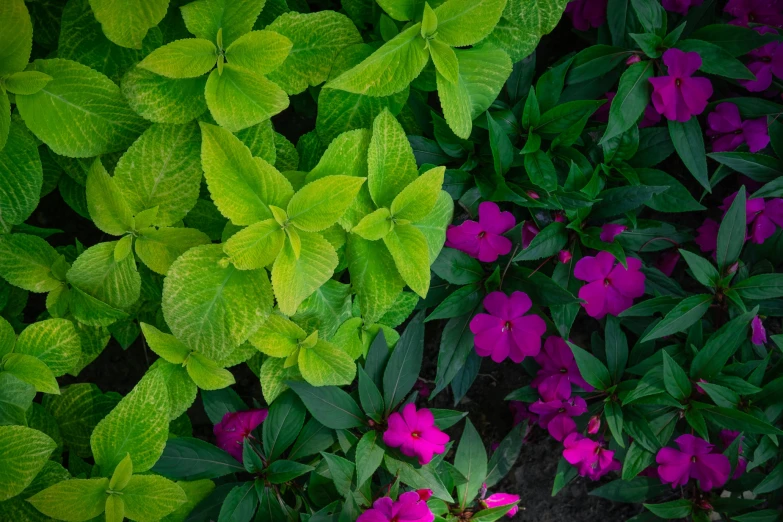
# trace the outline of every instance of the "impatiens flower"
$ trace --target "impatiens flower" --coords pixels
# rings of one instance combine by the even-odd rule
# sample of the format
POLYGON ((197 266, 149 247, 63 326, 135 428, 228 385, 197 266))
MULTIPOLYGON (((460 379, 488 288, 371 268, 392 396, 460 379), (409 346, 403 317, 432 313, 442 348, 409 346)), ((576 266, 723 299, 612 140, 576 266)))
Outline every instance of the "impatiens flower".
MULTIPOLYGON (((771 42, 759 48, 751 51, 747 55, 750 60, 747 65, 748 69, 754 74, 756 80, 740 80, 737 82, 751 92, 761 92, 766 90, 772 85, 773 75, 780 79, 783 79, 783 46, 778 42, 771 42)), ((755 30, 761 34, 771 33, 776 34, 775 30, 769 27, 756 27, 755 30)))
POLYGON ((688 121, 692 116, 701 114, 706 107, 707 101, 714 91, 708 78, 691 76, 702 66, 702 60, 697 52, 684 52, 675 48, 666 51, 663 55, 663 61, 668 70, 668 76, 661 76, 648 79, 653 87, 652 101, 657 113, 664 115, 667 119, 682 122, 688 121))
POLYGON ((747 143, 751 152, 757 152, 766 147, 770 140, 768 133, 766 117, 742 121, 740 115, 738 107, 732 103, 725 102, 717 105, 714 111, 707 116, 708 127, 707 135, 713 137, 712 150, 716 152, 734 151, 741 143, 747 143))
POLYGON ((252 433, 266 418, 268 414, 268 409, 253 409, 250 410, 226 413, 218 424, 214 426, 213 432, 216 437, 217 446, 230 454, 239 461, 242 461, 243 446, 245 438, 252 437, 252 433))
MULTIPOLYGON (((742 440, 740 440, 738 451, 739 456, 735 470, 731 478, 735 480, 743 475, 747 468, 748 461, 743 457, 742 458, 743 453, 742 440)), ((740 434, 740 431, 735 431, 723 429, 719 434, 724 447, 728 448, 740 434)))
POLYGON ((589 283, 580 288, 578 295, 583 301, 582 305, 590 316, 600 320, 608 313, 616 316, 634 304, 632 299, 640 297, 644 294, 644 288, 645 276, 639 271, 641 267, 641 260, 634 258, 627 258, 627 269, 619 263, 615 263, 615 257, 610 252, 601 251, 595 257, 585 256, 576 263, 574 274, 576 278, 589 283))
POLYGON ((543 350, 534 358, 541 367, 531 384, 532 388, 536 388, 544 401, 556 400, 567 400, 571 395, 571 385, 573 384, 587 391, 593 391, 592 387, 584 381, 577 366, 573 353, 564 340, 560 337, 550 336, 545 341, 543 350))
POLYGON ((752 343, 756 345, 763 345, 767 342, 767 338, 766 331, 761 320, 757 315, 751 320, 752 339, 752 343))
POLYGON ((680 449, 679 451, 669 447, 665 447, 659 450, 656 456, 656 461, 659 465, 658 470, 662 482, 672 484, 672 488, 686 484, 690 478, 698 480, 700 488, 705 491, 724 485, 728 480, 731 466, 728 457, 719 453, 713 453, 714 446, 702 439, 692 435, 686 434, 674 439, 680 449))
POLYGON ((433 522, 434 516, 425 502, 416 491, 409 491, 401 494, 396 502, 389 497, 383 497, 376 500, 373 504, 372 508, 364 512, 357 518, 357 522, 433 522))
POLYGON ((717 238, 719 229, 719 225, 714 219, 707 218, 700 227, 696 228, 697 236, 694 241, 699 247, 702 252, 714 252, 717 248, 717 238))
POLYGON ((522 245, 523 249, 527 249, 533 239, 540 231, 536 225, 532 222, 525 222, 522 228, 521 234, 522 240, 522 245))
POLYGON ((512 413, 513 423, 514 426, 524 421, 528 421, 528 429, 531 427, 529 426, 538 422, 538 416, 530 412, 526 404, 520 401, 509 401, 509 409, 512 413))
POLYGON ((674 250, 665 251, 658 256, 655 262, 655 267, 670 278, 681 256, 678 250, 674 249, 674 250))
POLYGON ((576 396, 565 401, 555 400, 544 402, 540 400, 530 405, 530 411, 539 415, 539 426, 548 430, 549 434, 558 441, 562 441, 567 435, 576 430, 576 424, 572 418, 581 415, 587 411, 587 404, 583 398, 576 396))
POLYGON ((783 14, 779 2, 775 0, 729 0, 723 10, 736 18, 729 23, 746 27, 750 23, 768 25, 779 27, 783 26, 783 14))
POLYGON ((582 31, 586 31, 590 29, 599 27, 606 22, 607 0, 573 0, 567 4, 565 12, 570 18, 575 29, 582 31))
POLYGON ((537 315, 524 315, 533 305, 526 293, 515 291, 510 297, 497 290, 487 295, 482 303, 488 313, 479 313, 470 321, 470 329, 473 334, 477 354, 482 357, 491 356, 493 361, 499 363, 508 357, 515 363, 521 363, 525 356, 534 356, 539 353, 541 346, 541 337, 547 329, 543 319, 537 315))
POLYGON ((665 10, 683 15, 687 15, 689 8, 698 6, 702 4, 703 0, 662 0, 662 5, 665 10))
POLYGON ((604 242, 610 243, 614 241, 615 237, 627 230, 627 226, 624 225, 607 223, 603 225, 600 235, 600 240, 604 242))
MULTIPOLYGON (((484 499, 481 502, 487 509, 519 503, 520 496, 506 493, 495 493, 484 499)), ((510 518, 514 517, 519 509, 516 505, 507 512, 506 516, 510 518)))
MULTIPOLYGON (((746 201, 746 222, 749 229, 749 236, 752 241, 757 244, 761 244, 774 234, 777 227, 783 227, 783 199, 779 198, 771 199, 766 201, 762 198, 753 198, 746 201)), ((721 209, 728 211, 737 193, 735 193, 725 198, 721 209)))
POLYGON ((443 453, 450 437, 435 426, 433 415, 429 409, 424 408, 417 410, 414 404, 410 403, 404 406, 401 412, 392 413, 389 417, 387 430, 383 433, 383 440, 386 445, 392 447, 399 447, 403 454, 410 457, 417 457, 420 464, 425 465, 431 461, 434 455, 443 453))
POLYGON ((574 432, 568 435, 563 442, 564 444, 563 456, 566 461, 578 468, 579 474, 592 480, 597 480, 602 476, 609 472, 621 469, 621 463, 616 459, 614 459, 614 451, 605 449, 602 444, 597 441, 585 437, 578 433, 574 432))
POLYGON ((511 212, 501 212, 497 204, 492 202, 484 202, 479 205, 479 222, 468 220, 457 226, 450 226, 447 232, 446 246, 460 250, 483 262, 495 262, 499 255, 506 255, 511 251, 512 243, 508 238, 501 236, 517 224, 511 212))
POLYGON ((648 104, 645 108, 642 119, 638 125, 640 129, 653 126, 661 121, 661 116, 652 104, 648 104))

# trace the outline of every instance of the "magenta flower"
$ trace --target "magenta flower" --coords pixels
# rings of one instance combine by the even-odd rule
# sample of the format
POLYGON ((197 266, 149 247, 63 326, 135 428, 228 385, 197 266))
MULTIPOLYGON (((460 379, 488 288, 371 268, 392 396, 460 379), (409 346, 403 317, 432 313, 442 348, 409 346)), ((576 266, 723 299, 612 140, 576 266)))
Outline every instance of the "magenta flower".
POLYGON ((692 76, 701 66, 702 60, 697 52, 684 52, 675 48, 666 51, 663 55, 663 61, 668 70, 668 76, 661 76, 648 79, 653 87, 652 101, 656 111, 670 120, 685 122, 689 120, 691 116, 701 114, 706 107, 708 98, 712 95, 713 89, 710 80, 706 78, 692 76))
POLYGON ((561 263, 566 264, 570 262, 573 256, 572 255, 570 251, 566 250, 562 250, 558 252, 558 261, 561 263))
MULTIPOLYGON (((756 78, 755 80, 739 80, 738 82, 750 92, 761 92, 767 90, 771 85, 773 79, 773 75, 780 79, 783 79, 783 46, 778 42, 771 42, 759 48, 751 51, 746 55, 751 59, 747 65, 749 70, 753 73, 756 78)), ((755 30, 761 34, 772 33, 776 34, 775 30, 769 27, 756 27, 755 30)))
MULTIPOLYGON (((480 502, 488 509, 491 509, 496 507, 505 506, 518 503, 520 499, 520 496, 506 493, 495 493, 480 502)), ((507 512, 506 516, 510 518, 514 517, 519 509, 516 505, 507 512)))
POLYGON ((588 477, 592 480, 597 480, 608 472, 621 469, 621 463, 616 459, 614 459, 614 451, 606 450, 602 444, 594 440, 587 438, 576 432, 572 432, 565 438, 563 454, 564 459, 572 465, 576 466, 580 475, 584 477, 588 477))
POLYGON ((730 22, 733 25, 738 25, 747 27, 749 23, 768 25, 779 27, 783 26, 783 14, 779 3, 775 0, 729 0, 723 10, 736 18, 730 22))
POLYGON ((661 116, 652 104, 648 104, 645 108, 642 119, 638 125, 640 129, 653 126, 661 121, 661 116))
MULTIPOLYGON (((738 453, 739 455, 737 463, 732 479, 736 480, 746 471, 748 462, 743 456, 742 439, 739 444, 738 453)), ((735 431, 723 429, 719 434, 724 448, 728 448, 740 434, 740 431, 735 431)))
POLYGON ((468 220, 457 226, 450 226, 447 232, 446 246, 460 250, 483 262, 495 262, 499 255, 507 255, 512 249, 512 241, 502 236, 517 224, 511 212, 501 212, 497 204, 492 202, 484 202, 479 205, 479 222, 468 220))
POLYGON ((764 345, 767 341, 767 336, 765 328, 761 320, 757 315, 751 320, 752 340, 753 345, 764 345))
POLYGON ((512 414, 512 422, 514 426, 524 421, 528 421, 529 426, 538 422, 538 416, 530 412, 526 404, 520 401, 509 401, 509 409, 512 414))
POLYGON ((488 313, 477 314, 470 322, 470 330, 475 336, 474 341, 477 355, 484 357, 490 356, 494 362, 500 363, 509 356, 514 363, 519 363, 527 356, 534 356, 539 353, 541 346, 541 337, 547 329, 543 319, 537 315, 524 315, 533 306, 530 298, 524 292, 514 291, 510 297, 498 290, 487 295, 482 303, 488 313))
POLYGON ((703 0, 662 0, 662 5, 665 10, 679 14, 685 16, 690 8, 698 6, 702 4, 703 0))
POLYGON ((584 301, 582 305, 590 316, 600 320, 608 313, 616 316, 631 306, 634 298, 641 297, 644 293, 645 276, 639 271, 641 267, 641 260, 634 258, 627 258, 627 269, 619 263, 615 263, 615 258, 610 252, 601 251, 595 257, 585 256, 576 263, 574 274, 576 278, 588 283, 580 288, 578 297, 584 301))
POLYGON ((655 267, 670 278, 681 256, 678 250, 674 249, 675 250, 669 250, 662 253, 658 256, 655 262, 655 267))
POLYGON ((586 31, 590 29, 599 27, 606 22, 607 0, 573 0, 567 4, 565 12, 570 18, 575 29, 582 31, 586 31))
POLYGON ((404 406, 401 412, 392 413, 389 417, 387 430, 383 433, 383 442, 390 447, 399 447, 403 454, 410 457, 417 457, 420 464, 425 465, 431 461, 434 455, 443 453, 450 437, 435 426, 433 415, 429 409, 424 408, 417 410, 414 404, 410 403, 404 406))
POLYGON ((536 225, 532 222, 525 222, 522 228, 521 235, 522 241, 522 245, 523 249, 527 249, 533 239, 537 236, 540 231, 536 225))
POLYGON ((409 491, 401 494, 396 502, 389 497, 383 497, 376 500, 373 504, 372 508, 364 512, 357 518, 357 522, 433 522, 434 516, 427 504, 416 491, 409 491))
POLYGON ((578 396, 576 396, 564 401, 560 400, 555 400, 544 402, 540 400, 530 405, 530 411, 539 415, 539 426, 548 430, 549 434, 558 441, 562 441, 567 435, 576 430, 576 424, 572 418, 581 415, 587 411, 587 405, 584 399, 578 396))
POLYGON ((426 382, 421 379, 417 379, 416 383, 414 384, 414 388, 418 393, 420 397, 425 398, 429 397, 431 392, 431 388, 426 382))
POLYGON ((610 243, 613 242, 616 237, 626 230, 627 230, 627 226, 618 224, 607 223, 602 226, 602 230, 599 237, 602 242, 610 243))
MULTIPOLYGON (((746 222, 749 229, 748 237, 756 244, 762 244, 775 233, 777 227, 783 227, 783 199, 779 198, 770 199, 766 201, 762 198, 751 198, 746 201, 746 222)), ((720 208, 727 212, 737 194, 736 192, 725 198, 720 208)))
POLYGON ((714 446, 702 439, 686 433, 675 440, 680 449, 679 451, 669 447, 660 448, 656 456, 656 461, 659 465, 658 472, 663 483, 672 483, 672 488, 686 484, 690 478, 698 480, 700 488, 705 491, 724 485, 729 478, 730 464, 728 457, 719 453, 713 453, 714 446))
POLYGON ((573 354, 571 350, 562 338, 555 336, 551 336, 546 339, 543 350, 534 358, 541 367, 530 386, 536 388, 544 401, 559 400, 565 400, 571 397, 571 385, 573 384, 587 391, 594 390, 581 376, 573 354))
POLYGON ((242 462, 242 457, 244 440, 249 437, 252 439, 252 433, 266 418, 268 414, 268 409, 254 409, 245 411, 231 412, 226 413, 218 424, 214 426, 213 432, 216 437, 217 446, 230 454, 239 461, 242 462))
POLYGON ((738 107, 732 103, 725 102, 717 105, 714 111, 707 116, 708 128, 706 135, 713 137, 712 150, 716 152, 732 151, 743 143, 747 143, 751 152, 758 152, 767 146, 770 140, 767 128, 767 122, 765 117, 742 121, 740 115, 738 107))
POLYGON ((694 241, 699 247, 702 252, 714 252, 717 248, 717 239, 719 228, 719 224, 715 221, 713 219, 707 218, 700 227, 696 228, 697 236, 694 241))

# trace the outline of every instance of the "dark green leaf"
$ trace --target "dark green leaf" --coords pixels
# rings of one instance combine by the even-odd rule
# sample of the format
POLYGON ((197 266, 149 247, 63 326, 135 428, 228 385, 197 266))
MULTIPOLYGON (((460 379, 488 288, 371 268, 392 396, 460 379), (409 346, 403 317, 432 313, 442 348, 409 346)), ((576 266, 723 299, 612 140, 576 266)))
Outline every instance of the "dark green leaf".
POLYGON ((608 370, 602 362, 592 354, 568 341, 568 344, 572 351, 581 374, 586 382, 598 390, 607 390, 611 385, 611 378, 608 370))
POLYGON ((712 190, 707 169, 706 154, 702 132, 697 119, 693 117, 686 122, 679 122, 672 120, 668 120, 668 126, 671 139, 675 149, 686 167, 700 184, 709 192, 712 190))
POLYGON ((300 399, 291 390, 286 390, 273 402, 268 411, 268 415, 262 426, 262 440, 267 459, 271 461, 277 459, 296 439, 304 423, 305 413, 305 408, 300 399))
POLYGON ((713 295, 701 294, 685 298, 667 314, 641 341, 644 342, 656 339, 684 331, 697 321, 705 314, 713 300, 713 295))
POLYGON ((295 391, 313 417, 326 427, 334 429, 346 429, 364 425, 364 415, 354 400, 345 392, 339 388, 330 386, 320 387, 315 387, 305 382, 287 381, 288 386, 295 391))
POLYGON ((460 285, 464 285, 480 281, 484 276, 484 272, 479 262, 464 252, 451 248, 444 248, 432 266, 432 271, 440 277, 452 284, 460 285))
POLYGON ((419 313, 410 321, 395 347, 384 372, 383 383, 383 394, 387 412, 392 411, 404 398, 413 387, 419 375, 422 362, 424 339, 423 313, 419 313))
POLYGON ((746 200, 745 187, 742 186, 733 201, 730 207, 724 216, 718 232, 716 257, 719 270, 721 274, 725 274, 726 269, 739 258, 741 252, 745 242, 746 234, 746 200))
POLYGON ((679 401, 683 401, 691 396, 692 387, 687 375, 680 365, 664 350, 662 351, 663 361, 663 376, 665 388, 669 394, 679 401))
POLYGON ((233 457, 225 451, 199 439, 184 437, 176 437, 168 440, 161 456, 151 470, 167 478, 178 480, 194 480, 218 478, 229 474, 244 471, 243 466, 233 457))
POLYGON ((600 141, 604 142, 622 133, 636 123, 642 115, 650 99, 650 92, 651 86, 648 80, 654 75, 653 61, 642 61, 632 65, 622 74, 616 95, 613 100, 610 108, 609 119, 606 130, 600 141))

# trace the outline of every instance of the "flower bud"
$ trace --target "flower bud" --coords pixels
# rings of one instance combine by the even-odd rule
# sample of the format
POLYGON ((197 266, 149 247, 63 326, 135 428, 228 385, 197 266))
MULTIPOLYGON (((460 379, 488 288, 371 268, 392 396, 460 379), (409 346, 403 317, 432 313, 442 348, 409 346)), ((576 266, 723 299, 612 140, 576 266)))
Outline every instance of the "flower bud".
POLYGON ((420 500, 425 502, 431 498, 433 493, 434 492, 430 489, 419 489, 415 491, 419 496, 420 500))
POLYGON ((558 254, 558 259, 561 263, 565 264, 569 262, 572 258, 572 255, 570 251, 566 250, 561 250, 558 254))
POLYGON ((530 198, 536 200, 540 199, 540 197, 538 193, 534 191, 530 190, 529 189, 526 193, 530 198))
POLYGON ((637 63, 641 61, 641 57, 637 54, 633 54, 627 59, 625 63, 629 66, 635 63, 637 63))
POLYGON ((735 261, 733 264, 728 267, 727 272, 728 274, 732 274, 736 272, 738 268, 739 264, 739 263, 735 261))
POLYGON ((588 423, 587 432, 590 434, 594 434, 598 433, 601 425, 601 421, 599 416, 595 415, 590 418, 588 423))

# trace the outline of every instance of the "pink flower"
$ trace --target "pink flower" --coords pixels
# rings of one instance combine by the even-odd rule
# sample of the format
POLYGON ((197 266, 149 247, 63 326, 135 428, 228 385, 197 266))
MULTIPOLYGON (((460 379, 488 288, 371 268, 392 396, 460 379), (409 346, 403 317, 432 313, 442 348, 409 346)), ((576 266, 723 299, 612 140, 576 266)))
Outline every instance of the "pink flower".
POLYGON ((719 224, 715 221, 713 219, 707 218, 700 227, 696 229, 698 234, 694 241, 699 247, 702 252, 714 252, 717 248, 717 239, 719 228, 719 224))
POLYGON ((767 122, 765 117, 745 121, 741 121, 738 107, 732 103, 725 102, 717 105, 715 110, 707 116, 708 128, 706 135, 713 137, 712 150, 716 152, 732 151, 743 143, 747 143, 751 152, 757 152, 766 147, 770 140, 767 128, 767 122))
POLYGON ((670 120, 685 122, 689 120, 691 116, 701 114, 706 107, 708 98, 712 95, 713 89, 710 80, 706 78, 691 76, 702 66, 702 60, 697 52, 684 52, 675 48, 666 51, 663 55, 663 62, 667 66, 669 75, 650 78, 649 80, 653 87, 652 101, 656 111, 670 120))
MULTIPOLYGON (((783 80, 783 46, 778 42, 771 42, 759 48, 751 51, 747 55, 750 59, 748 65, 748 69, 753 73, 756 78, 755 80, 740 80, 737 82, 751 92, 761 92, 767 90, 771 85, 773 75, 783 80)), ((776 34, 775 30, 769 27, 756 27, 755 30, 761 34, 771 33, 776 34)))
POLYGON ((399 447, 403 454, 410 457, 417 457, 420 464, 425 465, 431 461, 434 455, 443 453, 450 437, 435 426, 434 418, 429 409, 424 408, 417 410, 414 404, 410 403, 404 406, 401 412, 392 413, 389 417, 387 430, 383 433, 383 442, 390 447, 399 447))
POLYGON ((214 426, 213 432, 216 437, 217 446, 230 454, 239 461, 242 462, 243 445, 246 438, 252 437, 252 433, 266 418, 268 414, 268 409, 255 409, 246 411, 230 412, 226 413, 218 424, 214 426))
POLYGON ((530 412, 526 404, 520 401, 509 401, 509 409, 512 413, 513 421, 512 420, 514 426, 524 421, 528 421, 530 425, 534 424, 538 422, 538 416, 530 412))
POLYGON ((425 502, 416 491, 410 491, 401 494, 396 502, 389 497, 383 497, 376 500, 373 504, 372 508, 364 512, 357 518, 357 522, 433 522, 434 516, 425 502))
POLYGON ((752 319, 751 323, 752 337, 752 343, 756 345, 763 345, 767 342, 767 338, 766 331, 760 318, 757 316, 752 319))
POLYGON ((677 13, 684 16, 687 15, 688 11, 691 7, 695 7, 702 4, 703 0, 662 0, 662 5, 665 10, 677 13))
POLYGON ((679 451, 668 447, 661 448, 656 455, 656 461, 659 465, 658 472, 663 483, 672 483, 672 488, 686 484, 690 478, 698 480, 700 488, 705 491, 724 485, 729 478, 730 464, 728 457, 719 453, 713 453, 714 446, 702 439, 686 433, 675 440, 680 449, 679 451))
POLYGON ((661 116, 652 104, 648 104, 645 108, 642 119, 638 125, 640 129, 653 126, 661 121, 661 116))
POLYGON ((678 250, 674 249, 661 253, 657 258, 655 262, 655 267, 670 278, 681 256, 678 250))
MULTIPOLYGON (((749 236, 752 241, 757 244, 762 244, 775 233, 777 227, 783 227, 783 199, 778 198, 772 199, 766 201, 762 198, 753 198, 746 201, 746 222, 749 229, 749 236)), ((726 198, 720 208, 727 212, 737 194, 736 192, 726 198)))
POLYGON ((415 491, 419 496, 420 500, 424 501, 425 502, 431 498, 434 492, 430 489, 419 489, 415 491))
POLYGON ((585 256, 576 263, 574 274, 576 278, 589 283, 580 288, 578 295, 583 301, 582 305, 590 316, 600 320, 608 313, 616 316, 631 306, 634 298, 641 297, 644 293, 644 286, 645 276, 639 271, 641 267, 641 260, 634 258, 627 258, 627 269, 619 263, 615 263, 615 258, 610 252, 601 251, 595 257, 585 256))
POLYGON ((602 230, 600 234, 600 240, 603 242, 609 243, 613 242, 616 237, 627 229, 627 226, 618 224, 607 223, 602 226, 602 230))
POLYGON ((599 27, 606 22, 607 0, 573 0, 567 4, 565 12, 570 18, 575 29, 582 31, 586 31, 594 27, 599 27))
POLYGON ((501 212, 497 204, 490 202, 484 202, 479 205, 479 221, 466 220, 458 226, 450 226, 447 232, 446 246, 460 250, 483 262, 495 262, 499 255, 507 255, 512 249, 512 241, 502 236, 517 224, 511 212, 501 212))
POLYGON ((573 256, 572 255, 570 251, 566 250, 562 250, 558 252, 558 261, 561 263, 565 264, 570 262, 573 256))
POLYGON ((633 54, 626 60, 625 64, 629 66, 635 63, 637 63, 641 61, 641 56, 638 54, 633 54))
POLYGON ((616 459, 614 459, 614 452, 604 448, 602 444, 594 440, 587 438, 576 432, 572 432, 565 438, 563 454, 564 459, 572 465, 576 466, 580 475, 594 480, 598 480, 602 476, 609 472, 621 469, 621 463, 616 459))
MULTIPOLYGON (((732 479, 736 480, 746 471, 748 463, 746 459, 742 457, 743 452, 742 441, 740 441, 738 451, 739 456, 738 459, 734 474, 732 475, 732 479)), ((728 448, 740 434, 740 431, 735 431, 723 429, 719 434, 724 448, 728 448)))
POLYGON ((495 291, 485 297, 483 304, 488 314, 482 313, 476 315, 470 322, 470 330, 475 336, 474 340, 477 354, 483 357, 490 356, 494 362, 500 363, 509 356, 514 363, 519 363, 527 356, 534 356, 539 353, 541 346, 541 337, 547 329, 543 319, 537 315, 523 315, 533 306, 530 298, 524 292, 514 291, 510 297, 499 291, 495 291))
POLYGON ((521 235, 522 241, 522 245, 523 249, 527 249, 533 239, 540 232, 537 226, 532 222, 525 222, 522 228, 521 235))
POLYGON ((783 16, 779 3, 775 0, 729 0, 723 10, 737 18, 729 23, 733 25, 738 25, 747 27, 749 23, 753 23, 780 27, 783 26, 783 16))
POLYGON ((544 401, 568 399, 571 395, 571 383, 587 391, 592 391, 593 387, 586 383, 580 373, 573 354, 571 350, 562 338, 555 336, 551 336, 546 339, 543 350, 534 358, 541 367, 531 384, 532 388, 536 388, 544 401))
POLYGON ((558 441, 562 441, 567 435, 576 430, 576 424, 571 417, 580 416, 587 411, 587 405, 584 399, 578 396, 575 396, 565 401, 559 400, 555 400, 544 402, 540 400, 530 405, 530 411, 539 415, 539 426, 548 430, 549 434, 558 441))
MULTIPOLYGON (((505 493, 495 493, 480 502, 488 509, 519 503, 520 497, 516 495, 505 493)), ((512 518, 518 511, 520 509, 516 505, 507 512, 506 517, 512 518)))
POLYGON ((597 434, 600 428, 601 424, 600 416, 595 415, 590 418, 588 422, 587 433, 593 435, 597 434))

